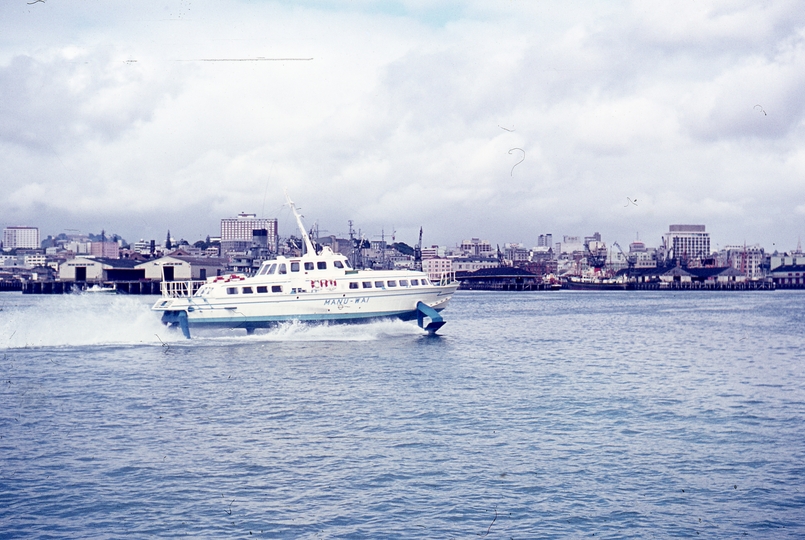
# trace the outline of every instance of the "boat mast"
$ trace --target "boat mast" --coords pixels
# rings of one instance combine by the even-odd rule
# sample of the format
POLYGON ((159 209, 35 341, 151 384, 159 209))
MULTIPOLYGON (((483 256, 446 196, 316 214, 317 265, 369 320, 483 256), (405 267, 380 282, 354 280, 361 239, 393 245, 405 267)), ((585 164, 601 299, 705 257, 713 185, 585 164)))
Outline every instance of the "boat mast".
POLYGON ((420 228, 419 235, 419 239, 414 251, 414 269, 418 271, 422 271, 422 240, 423 230, 421 226, 420 228))
POLYGON ((351 263, 354 268, 359 268, 357 261, 356 246, 356 242, 354 238, 353 221, 348 219, 349 231, 349 237, 352 250, 351 253, 351 263))
POLYGON ((315 254, 316 251, 304 226, 302 222, 301 217, 295 205, 286 192, 287 203, 290 207, 293 213, 304 242, 305 248, 305 252, 315 254))

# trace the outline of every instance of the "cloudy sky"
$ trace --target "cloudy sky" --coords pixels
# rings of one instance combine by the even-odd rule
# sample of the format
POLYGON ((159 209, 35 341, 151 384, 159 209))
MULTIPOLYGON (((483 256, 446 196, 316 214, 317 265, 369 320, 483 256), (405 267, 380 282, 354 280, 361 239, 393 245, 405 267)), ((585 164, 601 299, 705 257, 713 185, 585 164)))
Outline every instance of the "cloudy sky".
POLYGON ((466 2, 433 0, 272 2, 239 0, 138 2, 109 0, 3 0, 0 13, 0 225, 35 225, 44 235, 62 232, 116 232, 131 240, 164 237, 167 230, 192 242, 218 232, 220 219, 245 211, 280 219, 280 234, 294 232, 282 191, 287 188, 311 226, 317 220, 322 234, 347 234, 349 218, 370 238, 397 230, 396 238, 413 244, 422 225, 426 244, 452 245, 468 237, 535 245, 538 234, 588 235, 595 231, 625 246, 637 236, 654 246, 671 223, 705 223, 715 246, 762 243, 767 249, 793 249, 805 231, 805 15, 800 0, 521 1, 466 2))

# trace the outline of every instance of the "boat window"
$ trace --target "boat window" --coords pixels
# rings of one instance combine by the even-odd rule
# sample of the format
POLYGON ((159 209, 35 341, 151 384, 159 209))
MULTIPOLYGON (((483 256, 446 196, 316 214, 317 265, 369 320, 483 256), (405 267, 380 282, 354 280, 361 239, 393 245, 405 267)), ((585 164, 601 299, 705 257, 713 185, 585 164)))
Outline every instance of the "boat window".
POLYGON ((399 283, 401 287, 407 287, 408 285, 408 280, 400 280, 399 283))
POLYGON ((318 261, 317 264, 317 268, 320 270, 326 270, 327 266, 326 261, 318 261))
POLYGON ((252 292, 253 292, 251 287, 243 287, 242 289, 242 293, 245 294, 252 294, 252 292))
POLYGON ((422 285, 429 285, 429 283, 428 279, 423 278, 422 281, 422 285))
POLYGON ((350 282, 349 284, 349 288, 352 289, 358 289, 359 287, 359 286, 358 282, 350 282))
POLYGON ((275 273, 277 266, 277 264, 275 263, 271 265, 268 271, 268 275, 271 275, 275 273))
POLYGON ((235 287, 228 287, 227 290, 227 294, 231 295, 236 294, 237 294, 237 288, 235 287))
POLYGON ((259 270, 259 271, 257 275, 263 275, 267 272, 269 267, 266 265, 259 270))
MULTIPOLYGON (((286 264, 283 263, 279 265, 279 271, 278 273, 282 275, 283 274, 287 274, 286 264)), ((297 265, 297 272, 298 270, 298 263, 296 263, 297 265)))
POLYGON ((375 280, 374 285, 377 288, 381 288, 381 289, 385 288, 384 286, 384 282, 382 281, 376 281, 375 280))
POLYGON ((314 264, 311 262, 305 262, 304 264, 304 268, 306 271, 310 271, 314 270, 314 264))
POLYGON ((272 293, 281 293, 282 291, 282 287, 278 285, 274 285, 273 287, 272 285, 272 293))
POLYGON ((417 279, 412 279, 411 281, 411 285, 414 286, 418 286, 419 284, 419 280, 417 279))
POLYGON ((333 263, 335 267, 340 269, 343 268, 343 265, 341 261, 337 260, 336 259, 333 263))
POLYGON ((396 287, 397 285, 396 281, 392 280, 387 281, 388 287, 396 287))
POLYGON ((350 268, 351 270, 351 266, 348 260, 346 259, 344 259, 343 262, 346 268, 350 268))
POLYGON ((372 288, 372 286, 371 282, 362 282, 362 288, 367 289, 372 288))
MULTIPOLYGON (((292 261, 290 264, 292 273, 293 272, 299 272, 300 270, 300 266, 298 261, 292 261)), ((281 265, 281 268, 285 266, 281 265)), ((286 273, 281 271, 280 273, 286 273)))
POLYGON ((257 293, 267 293, 267 286, 257 286, 257 293))

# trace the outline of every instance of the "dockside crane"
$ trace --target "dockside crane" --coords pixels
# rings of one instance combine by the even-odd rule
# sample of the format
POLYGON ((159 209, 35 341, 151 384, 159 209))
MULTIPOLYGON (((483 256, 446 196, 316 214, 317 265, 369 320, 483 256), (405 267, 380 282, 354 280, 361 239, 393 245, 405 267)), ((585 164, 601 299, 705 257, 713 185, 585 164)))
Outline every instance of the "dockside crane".
POLYGON ((584 244, 586 255, 588 265, 593 267, 597 271, 599 271, 606 266, 606 262, 607 256, 606 252, 602 253, 598 250, 595 250, 599 253, 595 254, 593 253, 589 246, 589 242, 585 240, 584 244))
POLYGON ((628 268, 628 275, 631 276, 635 267, 636 263, 636 255, 627 255, 620 246, 617 241, 613 242, 613 246, 617 247, 622 256, 626 259, 628 268))

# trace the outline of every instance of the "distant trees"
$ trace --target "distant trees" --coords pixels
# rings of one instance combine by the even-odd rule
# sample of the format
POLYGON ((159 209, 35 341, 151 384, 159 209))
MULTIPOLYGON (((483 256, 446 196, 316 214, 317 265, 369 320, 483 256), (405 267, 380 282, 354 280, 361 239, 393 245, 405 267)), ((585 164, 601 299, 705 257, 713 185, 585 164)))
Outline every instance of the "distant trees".
POLYGON ((415 252, 414 248, 410 246, 403 242, 398 242, 391 244, 391 248, 392 247, 404 255, 410 256, 414 256, 415 252))
MULTIPOLYGON (((102 230, 100 234, 87 233, 87 237, 91 242, 95 242, 112 241, 117 243, 121 243, 125 245, 129 244, 121 236, 115 233, 108 235, 102 230)), ((66 233, 61 233, 54 239, 59 240, 68 241, 69 237, 66 233)))
POLYGON ((203 250, 207 250, 208 248, 213 247, 220 248, 220 242, 212 242, 210 239, 209 234, 205 240, 199 240, 192 244, 193 247, 203 250))

